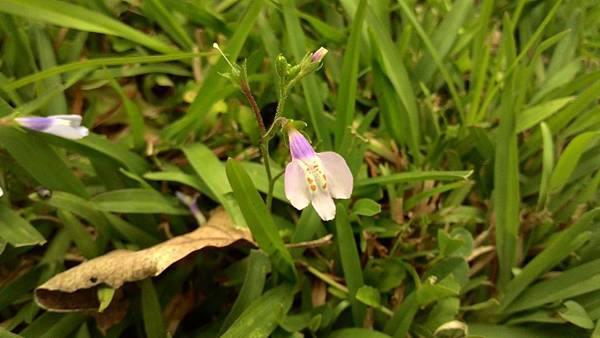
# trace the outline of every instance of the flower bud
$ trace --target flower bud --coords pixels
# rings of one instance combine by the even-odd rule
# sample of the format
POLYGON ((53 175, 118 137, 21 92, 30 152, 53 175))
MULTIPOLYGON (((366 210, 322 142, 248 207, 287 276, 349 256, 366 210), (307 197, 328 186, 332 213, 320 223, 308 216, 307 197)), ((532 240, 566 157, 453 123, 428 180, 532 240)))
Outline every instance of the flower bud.
POLYGON ((311 54, 311 62, 314 63, 318 63, 322 61, 325 56, 328 52, 327 48, 321 47, 318 50, 311 54))
POLYGON ((276 58, 275 63, 277 74, 282 78, 286 78, 288 75, 288 71, 289 67, 290 67, 286 58, 281 54, 279 54, 276 58))

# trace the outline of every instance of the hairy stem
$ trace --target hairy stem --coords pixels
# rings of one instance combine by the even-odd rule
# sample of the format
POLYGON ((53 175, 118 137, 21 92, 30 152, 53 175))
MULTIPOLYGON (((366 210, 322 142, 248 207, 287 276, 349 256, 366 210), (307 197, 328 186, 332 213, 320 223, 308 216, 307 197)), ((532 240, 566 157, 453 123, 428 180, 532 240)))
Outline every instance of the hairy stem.
POLYGON ((268 150, 268 139, 265 137, 267 133, 261 113, 255 100, 253 96, 250 88, 247 82, 243 81, 240 86, 242 92, 247 99, 251 108, 255 115, 259 127, 260 137, 260 144, 259 148, 261 153, 269 183, 269 190, 267 196, 266 205, 268 210, 270 211, 272 203, 272 199, 274 182, 272 176, 272 175, 268 150))

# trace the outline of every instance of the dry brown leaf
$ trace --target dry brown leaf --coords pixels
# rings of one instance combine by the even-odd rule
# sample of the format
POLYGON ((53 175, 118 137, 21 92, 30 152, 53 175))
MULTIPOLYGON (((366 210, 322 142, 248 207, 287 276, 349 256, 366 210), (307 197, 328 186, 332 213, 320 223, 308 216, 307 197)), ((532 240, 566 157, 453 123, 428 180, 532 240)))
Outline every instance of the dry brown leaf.
POLYGON ((120 288, 124 283, 141 280, 145 278, 159 275, 171 265, 187 256, 191 253, 209 247, 225 247, 239 241, 253 242, 250 231, 233 227, 231 220, 224 210, 218 209, 211 216, 208 223, 192 232, 172 238, 164 242, 140 251, 116 250, 78 265, 53 277, 35 290, 35 299, 39 306, 50 311, 65 312, 97 309, 99 305, 96 293, 96 287, 104 284, 116 289, 120 288))

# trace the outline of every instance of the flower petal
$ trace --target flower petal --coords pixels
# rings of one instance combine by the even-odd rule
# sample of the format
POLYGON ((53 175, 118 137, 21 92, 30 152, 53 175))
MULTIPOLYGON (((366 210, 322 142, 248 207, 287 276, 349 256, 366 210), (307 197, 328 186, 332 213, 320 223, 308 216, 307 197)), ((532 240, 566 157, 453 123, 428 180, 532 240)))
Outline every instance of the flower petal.
POLYGON ((351 197, 353 186, 353 176, 344 158, 340 155, 334 152, 322 152, 317 154, 320 159, 322 164, 325 169, 327 179, 330 193, 334 198, 343 199, 347 199, 351 197))
POLYGON ((329 193, 320 189, 315 193, 313 194, 312 205, 317 213, 323 221, 329 221, 334 219, 336 214, 336 207, 334 203, 333 199, 329 193))
POLYGON ((308 141, 301 133, 294 129, 292 129, 288 132, 289 142, 289 146, 292 159, 296 159, 305 160, 314 157, 315 153, 314 149, 312 147, 308 141))
POLYGON ((49 119, 59 120, 63 120, 67 122, 72 126, 80 126, 82 121, 82 117, 79 115, 74 114, 70 114, 68 115, 56 115, 48 116, 49 119))
POLYGON ((32 116, 28 117, 23 117, 15 118, 16 122, 23 127, 26 128, 38 131, 43 131, 54 122, 46 117, 32 116))
POLYGON ((43 132, 69 139, 80 139, 88 135, 89 133, 88 129, 84 127, 67 125, 57 124, 51 124, 47 129, 43 130, 43 132))
POLYGON ((297 161, 293 159, 286 167, 284 179, 285 191, 286 197, 296 209, 300 210, 308 206, 310 199, 310 194, 304 172, 297 161))

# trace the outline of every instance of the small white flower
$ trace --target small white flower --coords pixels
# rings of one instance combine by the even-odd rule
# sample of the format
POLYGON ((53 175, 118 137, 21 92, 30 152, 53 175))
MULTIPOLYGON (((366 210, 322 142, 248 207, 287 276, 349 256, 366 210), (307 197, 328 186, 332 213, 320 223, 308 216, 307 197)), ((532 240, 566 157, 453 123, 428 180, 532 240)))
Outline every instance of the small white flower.
POLYGON ((353 189, 353 176, 346 162, 342 156, 334 152, 326 152, 316 153, 304 136, 294 128, 288 126, 288 133, 290 149, 292 160, 286 167, 284 181, 286 197, 295 208, 300 210, 311 204, 322 220, 327 221, 334 219, 336 214, 336 208, 333 198, 340 199, 349 199, 353 189))
POLYGON ((90 134, 87 128, 81 126, 81 116, 77 115, 53 115, 55 116, 43 117, 34 116, 15 118, 15 121, 21 126, 25 128, 58 136, 69 139, 80 139, 90 134))

